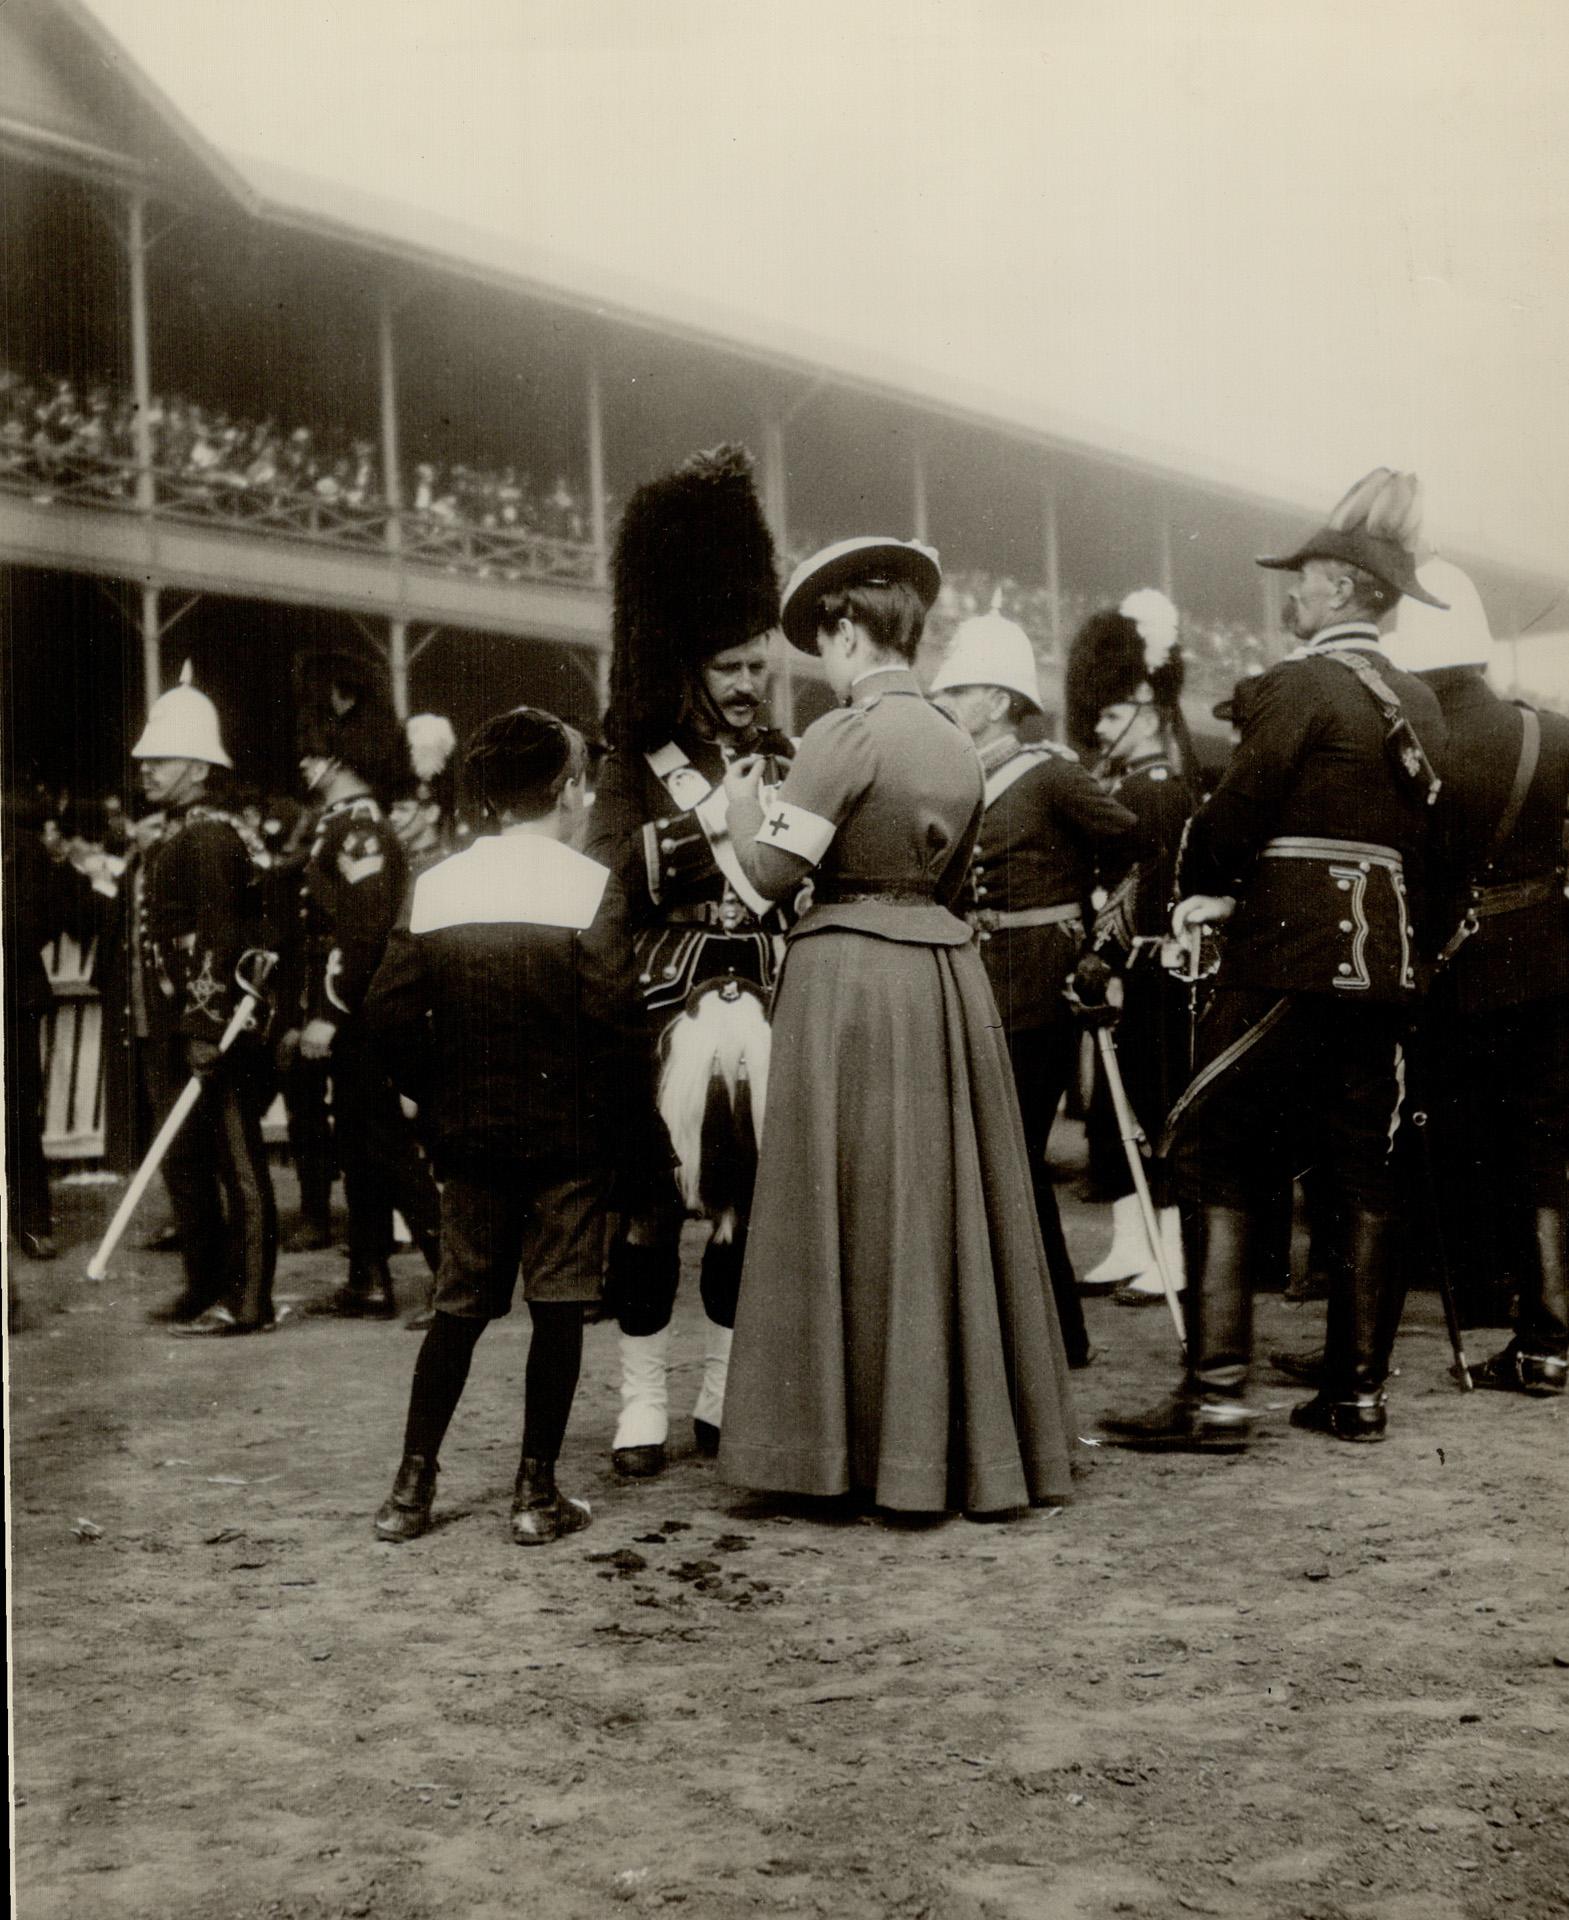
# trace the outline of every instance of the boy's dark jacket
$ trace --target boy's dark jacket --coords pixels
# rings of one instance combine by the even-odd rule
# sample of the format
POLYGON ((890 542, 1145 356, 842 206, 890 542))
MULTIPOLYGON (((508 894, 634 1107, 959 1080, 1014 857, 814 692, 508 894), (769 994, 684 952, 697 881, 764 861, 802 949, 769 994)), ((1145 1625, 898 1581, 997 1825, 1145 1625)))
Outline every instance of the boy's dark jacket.
POLYGON ((566 846, 536 834, 485 837, 421 875, 411 897, 408 926, 394 931, 365 1001, 366 1019, 399 1088, 419 1104, 421 1129, 440 1172, 613 1168, 621 1178, 620 1204, 633 1208, 640 1187, 663 1190, 670 1180, 671 1150, 655 1108, 652 1047, 640 1000, 623 894, 606 869, 566 846))

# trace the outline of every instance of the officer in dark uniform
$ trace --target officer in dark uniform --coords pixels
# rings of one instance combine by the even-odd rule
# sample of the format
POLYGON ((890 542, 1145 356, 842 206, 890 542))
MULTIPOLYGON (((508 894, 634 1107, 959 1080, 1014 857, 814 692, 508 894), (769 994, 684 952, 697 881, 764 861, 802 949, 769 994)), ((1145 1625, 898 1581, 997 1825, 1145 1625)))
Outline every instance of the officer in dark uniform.
MULTIPOLYGON (((1184 677, 1177 609, 1158 589, 1141 589, 1087 619, 1072 643, 1064 685, 1069 738, 1094 745, 1114 799, 1135 817, 1139 830, 1132 864, 1114 879, 1075 980, 1080 998, 1091 1004, 1105 1000, 1109 973, 1120 975, 1123 999, 1117 1030, 1118 1062, 1131 1107, 1148 1141, 1155 1142, 1190 1069, 1192 1012, 1187 989, 1159 964, 1159 945, 1175 895, 1178 851, 1197 798, 1186 774, 1194 759, 1179 703, 1184 677)), ((1164 1292, 1104 1079, 1098 1074, 1088 1123, 1103 1188, 1112 1200, 1112 1243, 1103 1259, 1084 1276, 1087 1291, 1115 1288, 1118 1304, 1141 1306, 1160 1302, 1164 1292)), ((1159 1222, 1169 1270, 1180 1279, 1182 1260, 1175 1206, 1160 1205, 1159 1222)), ((1158 1167, 1151 1181, 1158 1202, 1165 1198, 1158 1167)))
POLYGON ((1083 942, 1087 902, 1100 874, 1120 871, 1139 832, 1136 817, 1102 790, 1071 749, 1048 740, 1024 745, 1016 729, 1041 708, 1033 649, 1024 630, 995 611, 961 623, 931 685, 932 696, 970 736, 980 756, 987 786, 980 836, 966 879, 964 902, 1007 1035, 1046 1258, 1070 1368, 1089 1364, 1089 1340, 1047 1161, 1049 1133, 1077 1062, 1080 1031, 1063 992, 1083 942))
POLYGON ((702 1214, 714 1223, 702 1262, 702 1294, 709 1336, 693 1427, 700 1450, 717 1452, 730 1340, 744 1251, 768 1057, 767 1009, 790 913, 759 894, 736 860, 726 824, 724 769, 737 758, 763 756, 766 782, 776 785, 793 750, 790 739, 760 721, 779 606, 773 547, 742 449, 722 446, 637 491, 623 516, 615 552, 611 700, 604 727, 612 748, 602 767, 584 848, 614 871, 628 899, 647 1011, 660 1045, 660 1107, 678 1157, 679 1179, 666 1204, 632 1225, 612 1251, 611 1296, 621 1327, 622 1413, 612 1447, 617 1471, 646 1477, 663 1469, 668 1428, 667 1358, 684 1212, 702 1214))
MULTIPOLYGON (((1448 612, 1404 601, 1385 645, 1391 659, 1433 689, 1448 729, 1443 788, 1435 814, 1430 945, 1436 968, 1412 1047, 1412 1087, 1427 1109, 1443 1250, 1462 1281, 1495 1263, 1499 1244, 1523 1250, 1515 1337, 1505 1349, 1471 1371, 1476 1386, 1535 1395, 1563 1394, 1569 1370, 1569 912, 1564 896, 1564 823, 1569 801, 1569 719, 1501 699, 1482 677, 1494 645, 1476 586, 1455 566, 1433 559, 1419 569, 1419 579, 1448 612)), ((1391 1341, 1398 1316, 1398 1294, 1387 1321, 1391 1341)))
POLYGON ((156 700, 135 748, 147 800, 165 814, 165 829, 133 870, 131 949, 132 1018, 150 1111, 161 1121, 194 1073, 204 1080, 202 1095, 164 1157, 162 1168, 178 1231, 185 1286, 178 1297, 148 1315, 192 1335, 230 1336, 264 1331, 274 1324, 272 1293, 277 1240, 275 1203, 260 1127, 269 1074, 258 1036, 243 1036, 222 1054, 218 1045, 235 1010, 237 965, 262 934, 259 909, 265 850, 248 826, 222 805, 221 780, 232 769, 212 703, 191 685, 188 663, 181 684, 156 700))
POLYGON ((1120 1444, 1232 1448, 1246 1444, 1255 1417, 1246 1400, 1251 1354, 1251 1297, 1271 1203, 1294 1168, 1316 1163, 1334 1203, 1339 1236, 1329 1303, 1324 1378, 1317 1398, 1292 1412, 1292 1424, 1347 1440, 1381 1440, 1386 1422, 1379 1326, 1396 1234, 1390 1143, 1400 1112, 1400 1036, 1417 987, 1408 896, 1427 844, 1443 723, 1431 690, 1393 668, 1379 644, 1378 622, 1405 593, 1425 599, 1410 552, 1419 516, 1416 479, 1380 469, 1352 489, 1323 526, 1289 556, 1260 563, 1297 570, 1284 621, 1303 646, 1257 681, 1242 715, 1242 740, 1216 791, 1193 820, 1182 859, 1174 930, 1226 921, 1225 957, 1199 1032, 1196 1074, 1168 1119, 1168 1142, 1181 1202, 1188 1289, 1188 1371, 1181 1393, 1154 1413, 1105 1423, 1120 1444))
POLYGON ((605 868, 566 844, 581 823, 587 753, 581 737, 548 714, 524 707, 488 720, 467 748, 463 771, 464 809, 478 836, 465 850, 427 869, 414 886, 407 928, 393 934, 364 1010, 402 1088, 416 1099, 442 1175, 443 1256, 433 1318, 414 1370, 402 1461, 392 1493, 376 1517, 377 1536, 392 1541, 412 1539, 428 1527, 439 1451, 484 1327, 509 1311, 520 1274, 533 1329, 526 1367, 523 1442, 511 1514, 512 1539, 525 1546, 545 1543, 588 1524, 588 1503, 561 1495, 554 1475, 580 1369, 584 1307, 599 1298, 612 1198, 635 1207, 651 1182, 669 1183, 669 1155, 653 1110, 652 1053, 620 891, 605 868))
POLYGON ((322 810, 302 873, 299 899, 303 945, 298 1048, 305 1060, 326 1062, 331 1075, 334 1142, 349 1216, 349 1274, 343 1285, 309 1311, 349 1317, 392 1318, 396 1309, 388 1263, 393 1247, 392 1209, 399 1208, 433 1274, 438 1267, 439 1200, 431 1174, 360 1016, 361 1004, 404 900, 407 861, 376 796, 406 756, 406 743, 390 704, 369 668, 349 657, 333 655, 308 662, 298 725, 302 775, 322 810))

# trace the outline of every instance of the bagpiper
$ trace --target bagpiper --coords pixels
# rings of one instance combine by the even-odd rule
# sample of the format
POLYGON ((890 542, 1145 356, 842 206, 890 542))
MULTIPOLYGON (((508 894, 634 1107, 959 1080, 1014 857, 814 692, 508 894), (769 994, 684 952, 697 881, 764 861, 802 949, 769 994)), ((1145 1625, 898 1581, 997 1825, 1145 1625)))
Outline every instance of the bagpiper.
POLYGON ((1088 1365, 1090 1349, 1076 1278, 1068 1252, 1047 1160, 1049 1137, 1059 1106, 1077 1066, 1080 1030, 1063 993, 1084 941, 1089 899, 1100 877, 1121 871, 1140 831, 1137 817, 1098 785, 1070 747, 1045 739, 1024 743, 1019 728, 1042 713, 1035 656, 1027 633, 995 608, 960 624, 930 686, 935 700, 971 736, 985 775, 984 812, 961 903, 977 940, 1006 1034, 1046 1260, 1070 1368, 1088 1365))
MULTIPOLYGON (((1113 879, 1076 976, 1076 989, 1086 1004, 1105 999, 1109 974, 1121 977, 1123 1000, 1117 1027, 1118 1060, 1130 1104, 1145 1138, 1153 1145, 1191 1067, 1191 1009, 1187 989, 1161 966, 1159 946, 1175 896, 1178 851, 1197 800, 1191 777, 1195 757, 1179 703, 1185 678, 1177 608, 1159 589, 1145 588, 1090 616, 1072 641, 1064 684, 1068 738, 1093 748, 1114 800, 1134 815, 1139 829, 1131 863, 1113 879)), ((1109 1145, 1115 1131, 1108 1091, 1098 1076, 1089 1127, 1104 1143, 1102 1180, 1112 1203, 1112 1240, 1106 1255, 1083 1276, 1086 1292, 1112 1292, 1118 1304, 1141 1307, 1161 1302, 1164 1291, 1129 1167, 1109 1145)), ((1158 1167, 1153 1169, 1161 1235, 1170 1271, 1181 1276, 1181 1250, 1176 1207, 1167 1200, 1158 1167)))
POLYGON ((1289 554, 1259 563, 1296 572, 1283 620, 1300 647, 1258 680, 1239 715, 1242 739, 1214 793, 1194 817, 1182 852, 1173 932, 1225 922, 1224 957, 1199 1029, 1195 1074, 1168 1118, 1166 1141, 1179 1195, 1188 1287, 1186 1378, 1175 1398, 1149 1413, 1104 1423, 1120 1445, 1234 1450, 1246 1445, 1257 1417, 1247 1398, 1251 1360, 1251 1300, 1276 1195, 1295 1169, 1316 1164, 1337 1221, 1323 1380, 1316 1398, 1292 1411, 1292 1425, 1353 1442, 1382 1440, 1387 1422, 1378 1326, 1398 1234, 1390 1146, 1401 1108, 1401 1036, 1418 988, 1408 896, 1427 846, 1444 726, 1433 692, 1394 666, 1380 644, 1379 623, 1404 595, 1432 599, 1416 577, 1412 546, 1421 517, 1416 477, 1379 468, 1350 490, 1323 524, 1289 554))
POLYGON ((236 970, 243 953, 261 940, 264 851, 257 836, 223 802, 233 762, 223 742, 216 707, 193 685, 188 661, 179 684, 158 698, 132 751, 149 805, 164 814, 163 831, 132 870, 130 1013, 150 1111, 158 1120, 170 1111, 192 1073, 203 1078, 203 1094, 164 1157, 162 1169, 178 1233, 185 1283, 179 1296, 148 1315, 188 1335, 225 1337, 266 1331, 275 1323, 272 1294, 277 1245, 275 1200, 260 1129, 270 1076, 258 1033, 245 1034, 224 1053, 218 1046, 237 1004, 236 970))
POLYGON ((610 1303, 620 1322, 621 1410, 611 1456, 619 1473, 647 1477, 663 1470, 668 1432, 668 1351, 684 1215, 699 1214, 712 1224, 702 1259, 701 1290, 708 1331, 702 1381, 693 1415, 696 1444, 706 1455, 716 1453, 768 1070, 768 1005, 791 912, 759 893, 738 862, 727 829, 724 772, 735 759, 762 755, 768 784, 779 782, 793 743, 763 719, 779 600, 774 551, 744 450, 728 446, 698 454, 632 496, 618 530, 613 567, 613 648, 605 756, 584 849, 615 872, 628 898, 645 1007, 660 1047, 659 1102, 679 1164, 667 1201, 629 1224, 611 1251, 610 1303))

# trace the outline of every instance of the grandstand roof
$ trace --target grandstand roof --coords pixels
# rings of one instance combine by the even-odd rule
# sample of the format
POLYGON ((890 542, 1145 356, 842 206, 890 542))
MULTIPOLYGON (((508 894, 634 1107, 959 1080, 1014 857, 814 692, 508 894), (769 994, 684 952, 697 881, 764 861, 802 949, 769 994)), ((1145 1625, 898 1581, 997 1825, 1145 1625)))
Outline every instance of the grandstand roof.
POLYGON ((452 0, 440 9, 393 0, 320 7, 155 0, 54 0, 223 188, 261 216, 677 334, 1238 497, 1312 514, 1368 464, 1415 464, 1426 474, 1435 530, 1451 549, 1558 580, 1569 507, 1569 397, 1551 294, 1521 298, 1569 192, 1562 150, 1541 139, 1569 19, 1548 0, 1455 0, 1449 31, 1418 41, 1394 18, 1347 64, 1324 29, 1370 16, 1351 0, 1330 0, 1313 32, 1225 0, 1206 40, 1177 0, 1054 8, 1046 43, 1035 10, 992 0, 965 11, 914 0, 898 14, 785 0, 762 15, 687 0, 639 17, 589 1, 452 0), (848 85, 802 68, 799 43, 833 18, 848 85), (875 85, 876 48, 900 46, 904 143, 872 152, 868 132, 899 126, 899 90, 875 85), (1312 82, 1301 67, 1323 53, 1351 111, 1314 127, 1312 82), (1188 118, 1162 111, 1158 65, 1186 59, 1188 118), (1414 157, 1399 150, 1426 110, 1441 141, 1414 157), (814 141, 834 149, 827 175, 801 170, 814 141), (824 84, 815 98, 799 97, 803 71, 824 84), (822 196, 840 175, 852 206, 822 196), (302 106, 324 137, 301 137, 302 106), (1457 139, 1463 107, 1479 138, 1457 139))

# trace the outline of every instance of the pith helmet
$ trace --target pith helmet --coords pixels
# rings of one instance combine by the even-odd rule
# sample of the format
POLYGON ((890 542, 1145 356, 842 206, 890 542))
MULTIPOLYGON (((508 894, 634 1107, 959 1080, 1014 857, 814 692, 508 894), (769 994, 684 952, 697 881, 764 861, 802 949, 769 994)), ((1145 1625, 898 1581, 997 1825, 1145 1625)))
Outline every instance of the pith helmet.
POLYGON ((1035 655, 1027 633, 1016 623, 1006 618, 995 605, 989 612, 966 619, 958 627, 931 683, 932 694, 964 686, 999 687, 1024 699, 1037 712, 1042 710, 1035 655))
POLYGON ((1336 505, 1325 522, 1287 555, 1259 557, 1257 564, 1268 569, 1298 571, 1309 559, 1339 559, 1360 567, 1395 592, 1443 610, 1445 604, 1418 582, 1414 549, 1420 536, 1422 512, 1421 487, 1416 475, 1378 467, 1353 486, 1336 505))
POLYGON ((131 752, 135 759, 186 759, 232 770, 233 763, 222 742, 218 713, 212 701, 193 686, 191 662, 185 662, 178 685, 161 695, 151 707, 143 730, 131 752))
POLYGON ((1476 586, 1462 570, 1452 564, 1433 557, 1418 568, 1418 580, 1434 599, 1419 605, 1412 597, 1401 600, 1393 623, 1383 636, 1384 649, 1399 668, 1414 673, 1443 669, 1486 665, 1492 657, 1494 639, 1476 586))

